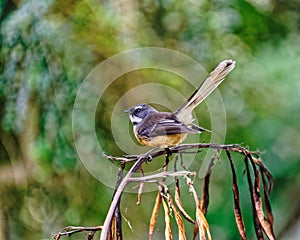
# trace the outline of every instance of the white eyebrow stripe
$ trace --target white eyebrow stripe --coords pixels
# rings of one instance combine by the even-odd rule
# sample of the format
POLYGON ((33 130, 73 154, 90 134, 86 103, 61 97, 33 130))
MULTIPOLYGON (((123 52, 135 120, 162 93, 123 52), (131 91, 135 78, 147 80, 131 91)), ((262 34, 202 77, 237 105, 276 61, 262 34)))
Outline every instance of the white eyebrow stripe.
POLYGON ((133 108, 135 109, 134 110, 140 109, 144 108, 141 106, 137 106, 133 108))

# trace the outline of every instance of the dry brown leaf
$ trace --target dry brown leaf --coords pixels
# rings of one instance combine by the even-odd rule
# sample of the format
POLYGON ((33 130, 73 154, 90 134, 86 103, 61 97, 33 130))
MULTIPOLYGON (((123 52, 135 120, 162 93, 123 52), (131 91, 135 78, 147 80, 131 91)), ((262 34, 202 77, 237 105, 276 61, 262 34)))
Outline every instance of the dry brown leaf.
POLYGON ((197 223, 195 223, 194 226, 193 236, 193 240, 195 240, 199 231, 199 228, 197 223))
POLYGON ((251 198, 252 208, 253 217, 255 232, 258 240, 259 239, 263 239, 263 235, 261 227, 257 213, 255 205, 255 201, 254 190, 251 177, 251 173, 250 172, 248 160, 249 160, 247 155, 246 155, 244 160, 246 168, 247 178, 250 194, 251 198))
POLYGON ((135 204, 140 205, 141 201, 141 197, 143 192, 144 186, 144 182, 140 182, 139 186, 138 195, 137 203, 135 204))
POLYGON ((219 153, 218 151, 216 154, 212 156, 211 160, 206 173, 204 181, 203 188, 202 198, 200 202, 201 206, 201 209, 204 215, 206 215, 209 202, 209 185, 211 173, 213 167, 215 162, 216 157, 219 153))
POLYGON ((111 225, 108 237, 107 239, 110 240, 114 240, 115 238, 115 230, 116 230, 115 226, 116 220, 115 216, 112 218, 111 225))
POLYGON ((199 228, 199 237, 201 240, 205 240, 208 238, 210 240, 211 240, 211 235, 209 229, 209 225, 203 213, 201 208, 201 204, 199 200, 196 192, 193 186, 193 183, 191 179, 187 177, 186 176, 188 187, 189 185, 189 189, 192 194, 193 195, 196 207, 196 222, 199 228), (207 238, 206 237, 207 235, 207 238))
POLYGON ((272 225, 268 220, 265 216, 263 211, 261 194, 260 193, 260 180, 259 173, 255 165, 255 163, 251 157, 248 158, 250 159, 253 169, 255 178, 254 182, 253 195, 254 195, 255 207, 259 221, 261 225, 263 230, 267 236, 270 240, 274 240, 275 238, 272 225))
POLYGON ((165 239, 168 240, 172 240, 172 229, 170 215, 170 210, 168 205, 165 199, 163 198, 162 200, 164 212, 165 214, 165 239))
POLYGON ((183 221, 174 203, 171 195, 168 189, 165 186, 165 190, 166 192, 168 197, 169 203, 174 213, 175 218, 178 228, 179 240, 186 240, 185 229, 183 221))
POLYGON ((155 203, 150 220, 149 233, 149 239, 151 240, 153 236, 156 223, 160 207, 161 203, 161 197, 162 199, 160 192, 158 192, 155 203))
POLYGON ((193 220, 185 210, 183 207, 180 197, 180 193, 179 182, 178 178, 176 178, 175 183, 175 202, 179 210, 186 220, 192 223, 193 224, 195 224, 195 220, 193 220))
MULTIPOLYGON (((141 198, 144 187, 144 183, 143 181, 139 183, 138 195, 138 199, 136 204, 139 205, 140 205, 141 201, 141 198)), ((144 172, 141 166, 139 169, 139 170, 141 173, 142 177, 144 177, 144 172)))
POLYGON ((119 240, 123 239, 122 230, 122 218, 121 213, 119 207, 120 206, 118 206, 115 213, 115 231, 116 239, 119 240))
POLYGON ((273 226, 274 222, 274 220, 271 207, 270 200, 270 191, 269 193, 265 177, 265 171, 260 166, 260 169, 262 180, 264 192, 264 199, 265 207, 267 214, 267 218, 271 225, 273 226))
POLYGON ((197 215, 196 220, 197 218, 197 222, 200 227, 202 232, 202 236, 201 239, 203 240, 207 240, 205 239, 211 240, 211 235, 209 229, 209 225, 201 209, 201 206, 199 201, 198 200, 198 205, 196 213, 197 215), (206 237, 207 234, 207 239, 206 237))
POLYGON ((232 188, 234 199, 234 213, 236 222, 239 232, 241 239, 245 240, 247 239, 246 234, 244 223, 241 211, 240 204, 239 192, 238 187, 236 174, 232 158, 229 151, 227 150, 226 149, 226 154, 229 160, 232 174, 232 188))

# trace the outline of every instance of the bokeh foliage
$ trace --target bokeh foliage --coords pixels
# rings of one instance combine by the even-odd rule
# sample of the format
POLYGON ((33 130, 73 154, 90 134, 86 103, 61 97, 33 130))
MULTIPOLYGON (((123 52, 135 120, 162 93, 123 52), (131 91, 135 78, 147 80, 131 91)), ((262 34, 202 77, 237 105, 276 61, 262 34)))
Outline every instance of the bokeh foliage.
MULTIPOLYGON (((0 4, 1 21, 0 98, 0 206, 0 239, 48 239, 52 233, 67 225, 97 225, 103 222, 113 192, 94 179, 85 169, 78 158, 74 146, 71 121, 73 104, 77 91, 85 77, 97 64, 119 52, 137 47, 152 46, 170 48, 191 56, 209 70, 222 60, 230 58, 237 61, 237 67, 220 88, 227 112, 227 143, 244 143, 254 149, 265 151, 263 157, 275 178, 275 188, 271 199, 275 217, 275 233, 284 235, 300 216, 298 194, 300 186, 299 170, 300 142, 300 100, 299 96, 300 86, 299 10, 300 5, 298 1, 217 0, 213 1, 150 0, 136 1, 107 1, 85 0, 73 1, 3 0, 0 4)), ((216 166, 212 175, 211 202, 207 217, 211 225, 212 236, 218 239, 234 239, 238 237, 232 210, 232 195, 230 189, 230 174, 228 164, 224 162, 216 166)), ((99 106, 96 122, 98 135, 105 136, 104 149, 112 155, 117 155, 122 153, 114 144, 110 128, 109 120, 115 103, 124 92, 142 83, 161 81, 161 73, 152 73, 151 80, 145 71, 137 74, 136 81, 127 81, 126 77, 111 85, 99 106)), ((125 216, 131 223, 133 230, 125 226, 125 233, 133 239, 145 238, 151 209, 156 194, 146 193, 141 206, 135 206, 136 194, 126 194, 123 199, 123 209, 127 209, 125 216)), ((246 210, 251 202, 243 180, 240 187, 243 204, 246 210)), ((252 225, 251 213, 244 210, 246 226, 252 225)), ((180 88, 170 76, 164 80, 165 84, 180 88)), ((208 121, 199 110, 199 118, 208 121)), ((246 180, 240 168, 239 177, 246 180)), ((253 232, 252 227, 247 227, 249 233, 253 232)), ((162 228, 157 234, 163 234, 162 228)))

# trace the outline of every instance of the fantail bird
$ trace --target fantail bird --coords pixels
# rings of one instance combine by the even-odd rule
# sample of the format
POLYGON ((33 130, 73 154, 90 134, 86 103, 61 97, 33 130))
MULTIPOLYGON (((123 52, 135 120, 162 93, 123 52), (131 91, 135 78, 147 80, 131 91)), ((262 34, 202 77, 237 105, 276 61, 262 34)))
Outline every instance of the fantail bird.
POLYGON ((231 60, 224 60, 214 69, 195 92, 188 98, 184 104, 177 109, 174 113, 168 112, 160 112, 146 104, 138 104, 125 111, 129 113, 129 117, 133 125, 134 135, 140 144, 152 147, 159 147, 168 149, 171 146, 177 145, 183 141, 189 133, 198 134, 204 131, 209 131, 204 128, 193 124, 192 110, 197 106, 222 82, 227 74, 235 68, 235 61, 231 60))

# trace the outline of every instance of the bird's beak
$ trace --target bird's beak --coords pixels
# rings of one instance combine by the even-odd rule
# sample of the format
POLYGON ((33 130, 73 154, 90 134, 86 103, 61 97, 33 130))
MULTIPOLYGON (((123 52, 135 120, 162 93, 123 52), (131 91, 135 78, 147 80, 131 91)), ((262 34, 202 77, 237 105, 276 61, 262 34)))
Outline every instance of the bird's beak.
POLYGON ((130 111, 130 109, 126 109, 122 112, 127 113, 131 112, 130 111))

